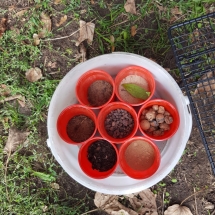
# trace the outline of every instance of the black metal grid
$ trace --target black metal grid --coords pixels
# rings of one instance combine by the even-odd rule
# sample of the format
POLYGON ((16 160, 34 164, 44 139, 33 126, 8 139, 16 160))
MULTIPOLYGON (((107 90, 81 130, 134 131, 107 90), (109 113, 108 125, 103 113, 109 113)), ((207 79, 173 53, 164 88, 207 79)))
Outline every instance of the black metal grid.
POLYGON ((215 13, 211 13, 204 16, 193 19, 170 27, 168 34, 175 57, 178 68, 179 68, 185 90, 190 102, 192 112, 196 120, 205 149, 214 174, 215 174, 215 13))

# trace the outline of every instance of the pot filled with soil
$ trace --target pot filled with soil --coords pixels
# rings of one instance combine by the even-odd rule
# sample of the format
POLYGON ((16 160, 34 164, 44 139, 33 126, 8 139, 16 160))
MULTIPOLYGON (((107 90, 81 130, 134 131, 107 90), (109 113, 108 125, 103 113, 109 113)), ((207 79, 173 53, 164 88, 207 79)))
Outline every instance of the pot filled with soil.
POLYGON ((83 172, 90 177, 97 179, 102 179, 107 177, 111 175, 115 170, 118 164, 118 151, 115 145, 100 137, 96 137, 91 139, 86 143, 82 145, 79 151, 78 158, 79 164, 83 172))
POLYGON ((66 142, 72 144, 76 144, 83 143, 89 139, 93 137, 97 129, 96 120, 96 116, 92 110, 90 108, 80 105, 76 104, 78 105, 72 105, 65 108, 60 114, 57 121, 57 130, 60 137, 66 142))
POLYGON ((92 109, 99 109, 103 107, 107 104, 114 99, 115 91, 114 93, 115 89, 114 81, 110 75, 104 71, 100 70, 90 70, 81 76, 78 81, 76 85, 76 96, 79 102, 83 105, 89 106, 92 109))
POLYGON ((137 179, 143 179, 147 178, 151 176, 156 172, 159 167, 160 163, 160 153, 158 147, 150 140, 144 137, 132 137, 134 138, 130 139, 123 144, 120 148, 119 155, 119 162, 122 169, 129 177, 137 179))
POLYGON ((149 100, 151 99, 154 94, 155 90, 155 81, 153 75, 146 69, 142 67, 136 66, 130 66, 121 70, 117 75, 115 79, 115 89, 116 95, 119 100, 123 102, 125 102, 133 106, 136 106, 141 105, 145 103, 149 100))
POLYGON ((172 104, 167 101, 160 99, 153 99, 155 100, 151 100, 142 106, 138 112, 139 128, 143 135, 153 140, 161 141, 166 140, 173 136, 176 132, 178 129, 180 121, 179 115, 176 109, 172 104))
POLYGON ((112 102, 105 106, 100 112, 97 119, 98 129, 101 135, 101 136, 110 141, 116 143, 122 143, 126 141, 128 139, 134 136, 138 128, 137 117, 137 115, 134 109, 130 106, 124 103, 120 102, 112 102))

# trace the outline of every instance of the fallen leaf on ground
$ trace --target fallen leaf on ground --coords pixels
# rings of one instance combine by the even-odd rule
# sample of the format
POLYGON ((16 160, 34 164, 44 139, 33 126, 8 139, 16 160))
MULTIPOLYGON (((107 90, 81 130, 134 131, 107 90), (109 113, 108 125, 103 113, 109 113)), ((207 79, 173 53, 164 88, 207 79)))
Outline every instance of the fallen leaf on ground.
POLYGON ((32 68, 28 70, 25 74, 28 81, 33 82, 34 82, 42 78, 42 72, 40 68, 36 67, 34 68, 32 68))
POLYGON ((33 34, 33 44, 36 46, 40 44, 40 40, 38 34, 33 34))
POLYGON ((19 145, 23 144, 26 140, 28 136, 31 133, 29 132, 24 132, 19 130, 15 128, 10 128, 9 133, 8 139, 4 148, 4 152, 9 153, 14 152, 19 145))
POLYGON ((61 0, 54 0, 54 4, 56 5, 61 3, 61 0))
POLYGON ((95 25, 94 23, 90 22, 86 23, 85 21, 81 20, 80 21, 80 33, 78 41, 76 42, 76 46, 79 46, 81 42, 82 42, 87 39, 88 44, 91 44, 93 40, 95 25))
POLYGON ((0 87, 0 96, 9 96, 11 92, 10 93, 10 89, 4 84, 1 84, 0 87))
POLYGON ((175 204, 175 205, 168 207, 166 211, 165 210, 164 215, 193 215, 190 210, 190 209, 185 206, 180 206, 182 205, 175 204))
POLYGON ((167 8, 159 5, 158 4, 156 5, 160 12, 166 12, 167 10, 167 8))
POLYGON ((15 9, 16 8, 15 5, 12 5, 8 7, 8 11, 11 11, 15 9))
POLYGON ((168 72, 170 72, 172 70, 169 68, 163 68, 168 72))
POLYGON ((67 15, 63 15, 65 16, 61 17, 60 22, 55 25, 58 27, 64 23, 67 19, 67 15))
POLYGON ((80 11, 80 14, 83 14, 87 12, 86 9, 84 9, 80 11))
POLYGON ((3 33, 6 31, 6 27, 7 19, 5 18, 1 18, 0 23, 0 37, 2 37, 3 33))
POLYGON ((143 215, 147 212, 148 215, 158 215, 157 210, 156 200, 156 196, 149 188, 138 193, 141 198, 141 199, 135 196, 132 198, 128 198, 128 199, 132 206, 135 211, 138 211, 138 214, 143 215))
POLYGON ((133 14, 136 14, 136 11, 135 0, 127 0, 124 6, 126 12, 133 14))
POLYGON ((114 52, 115 48, 114 41, 115 43, 115 39, 113 35, 110 36, 111 46, 111 52, 114 52))
POLYGON ((175 7, 171 9, 171 13, 174 15, 182 15, 182 10, 181 12, 177 6, 175 6, 175 7))
POLYGON ((51 24, 52 26, 50 17, 45 13, 43 11, 40 16, 40 20, 42 24, 42 29, 38 34, 39 38, 44 38, 47 34, 47 33, 51 31, 51 24))
POLYGON ((116 211, 111 212, 111 215, 130 215, 127 211, 120 209, 122 210, 116 211))
POLYGON ((213 204, 210 202, 206 202, 205 205, 205 209, 209 210, 213 210, 214 208, 214 204, 213 204))
POLYGON ((49 61, 47 65, 47 67, 53 68, 52 69, 57 67, 57 62, 53 62, 49 61))
POLYGON ((60 187, 58 183, 51 183, 51 185, 50 185, 53 189, 58 190, 60 189, 60 187))
POLYGON ((10 96, 5 98, 1 100, 0 99, 0 103, 2 103, 10 101, 17 99, 17 100, 21 106, 25 105, 25 97, 19 94, 18 95, 10 96), (21 102, 23 103, 20 103, 21 102))
POLYGON ((13 16, 17 17, 22 17, 27 11, 27 9, 23 9, 25 10, 22 10, 18 12, 13 16))
POLYGON ((16 100, 18 101, 18 102, 21 107, 25 107, 25 98, 26 97, 22 96, 16 100))
POLYGON ((121 204, 118 200, 118 196, 114 195, 110 195, 97 192, 96 192, 94 200, 95 205, 100 209, 106 211, 107 213, 111 215, 115 212, 117 212, 121 210, 122 209, 126 211, 130 215, 138 215, 138 213, 129 208, 128 208, 121 204))
POLYGON ((91 0, 91 4, 95 4, 95 1, 93 0, 91 0))
POLYGON ((78 52, 75 56, 77 61, 78 60, 81 58, 80 62, 85 62, 86 60, 86 49, 83 43, 80 45, 80 52, 78 52))
POLYGON ((137 26, 131 26, 131 36, 134 37, 136 35, 137 31, 137 26))

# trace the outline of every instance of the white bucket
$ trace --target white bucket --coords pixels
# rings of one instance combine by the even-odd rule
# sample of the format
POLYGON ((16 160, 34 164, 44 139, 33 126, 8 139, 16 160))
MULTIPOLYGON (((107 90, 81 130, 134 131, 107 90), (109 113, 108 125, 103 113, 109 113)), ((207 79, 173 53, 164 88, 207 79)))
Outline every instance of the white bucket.
POLYGON ((96 191, 108 194, 117 194, 115 195, 134 193, 148 188, 154 185, 164 178, 175 166, 179 160, 183 152, 191 132, 192 126, 192 117, 189 108, 189 101, 187 97, 182 94, 182 92, 177 84, 170 74, 163 68, 156 63, 144 57, 133 54, 119 52, 121 53, 116 53, 108 54, 96 57, 78 65, 71 70, 62 80, 54 92, 49 108, 48 117, 48 132, 49 138, 46 142, 50 148, 53 155, 66 172, 74 179, 81 184, 95 191, 96 191), (155 97, 164 99, 172 103, 178 110, 180 117, 180 125, 178 131, 172 138, 167 141, 160 142, 156 142, 161 152, 161 163, 159 168, 155 174, 148 178, 143 180, 136 180, 129 177, 122 173, 120 168, 118 167, 115 173, 106 179, 96 180, 85 175, 80 168, 78 162, 78 156, 79 146, 67 144, 59 136, 56 129, 56 124, 58 116, 63 109, 69 105, 77 103, 75 92, 76 83, 80 76, 87 71, 93 69, 101 69, 106 71, 114 77, 120 69, 130 65, 135 65, 143 67, 149 70, 154 76, 156 83, 156 92, 155 97))

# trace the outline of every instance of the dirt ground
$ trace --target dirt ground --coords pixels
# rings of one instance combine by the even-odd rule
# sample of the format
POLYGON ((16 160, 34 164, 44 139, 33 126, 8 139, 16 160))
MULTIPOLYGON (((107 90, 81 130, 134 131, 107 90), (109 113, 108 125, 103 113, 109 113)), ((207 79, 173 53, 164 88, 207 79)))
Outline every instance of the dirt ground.
MULTIPOLYGON (((215 179, 213 174, 203 145, 199 133, 199 132, 194 119, 192 132, 183 155, 173 171, 158 184, 152 187, 152 190, 157 191, 157 202, 160 215, 169 205, 180 204, 185 199, 190 196, 192 196, 184 202, 184 205, 189 207, 193 214, 198 215, 206 215, 211 214, 215 209, 209 210, 205 208, 208 201, 215 205, 215 193, 214 189, 215 183, 215 179), (172 178, 177 179, 177 182, 173 183, 172 178), (170 193, 168 197, 164 196, 166 192, 170 193), (192 195, 196 192, 199 192, 195 195, 192 195)), ((70 59, 75 59, 74 55, 78 53, 79 48, 74 45, 74 41, 78 38, 78 33, 72 39, 68 38, 51 42, 53 46, 53 50, 43 49, 42 56, 35 64, 35 66, 39 66, 43 70, 44 76, 53 79, 62 79, 66 73, 70 71, 73 67, 79 63, 78 61, 73 61, 70 59), (59 51, 68 49, 68 48, 72 50, 72 54, 66 56, 59 54, 59 51), (56 66, 53 68, 46 66, 49 61, 56 62, 56 66)), ((84 187, 71 178, 58 165, 57 174, 58 172, 57 183, 60 185, 59 198, 63 200, 68 197, 64 193, 68 193, 73 197, 79 199, 86 199, 86 205, 89 205, 90 210, 95 209, 93 202, 95 192, 84 187)), ((137 53, 156 60, 157 63, 162 65, 165 68, 175 69, 176 67, 173 55, 171 51, 168 51, 164 57, 156 56, 149 50, 144 49, 137 53)), ((79 28, 78 23, 73 23, 66 27, 61 31, 57 31, 57 27, 51 30, 55 37, 60 37, 68 35, 79 28)), ((95 34, 94 43, 90 46, 84 43, 87 50, 87 59, 100 55, 100 53, 95 34)), ((42 122, 39 126, 39 135, 41 139, 40 143, 44 150, 49 151, 46 145, 47 133, 46 122, 42 122)), ((145 27, 151 24, 152 15, 145 18, 140 24, 145 27)), ((14 3, 14 1, 0 1, 0 6, 6 8, 14 3)), ((18 7, 26 7, 29 5, 24 1, 19 1, 18 7)), ((63 5, 53 5, 54 9, 57 11, 62 9, 63 5)), ((60 18, 56 16, 51 18, 53 23, 57 23, 60 18)), ((99 215, 106 214, 106 212, 98 211, 90 214, 99 215)), ((7 27, 9 30, 16 20, 11 20, 7 27)), ((178 83, 180 83, 180 78, 174 74, 171 73, 178 83)), ((105 8, 104 10, 94 7, 101 14, 105 13, 105 8)), ((83 3, 81 10, 85 8, 83 3)), ((39 164, 36 170, 40 169, 39 164)), ((71 205, 75 204, 71 200, 71 205)), ((150 26, 155 28, 158 26, 150 26)))

